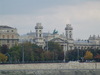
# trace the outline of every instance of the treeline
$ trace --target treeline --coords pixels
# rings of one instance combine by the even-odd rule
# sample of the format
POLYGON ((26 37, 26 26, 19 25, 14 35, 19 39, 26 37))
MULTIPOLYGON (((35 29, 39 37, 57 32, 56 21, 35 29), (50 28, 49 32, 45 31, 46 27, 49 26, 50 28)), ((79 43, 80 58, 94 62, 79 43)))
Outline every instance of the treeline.
MULTIPOLYGON (((35 44, 31 44, 30 42, 26 42, 18 45, 16 45, 9 49, 6 45, 1 46, 0 49, 0 63, 7 63, 5 62, 14 63, 12 62, 17 63, 28 62, 26 63, 31 62, 37 62, 35 61, 39 62, 48 61, 48 62, 53 61, 57 61, 55 62, 60 61, 64 62, 63 61, 64 59, 64 54, 63 49, 58 43, 52 42, 48 42, 48 46, 46 46, 45 49, 43 49, 35 44), (48 47, 48 50, 47 48, 48 47)), ((78 61, 76 60, 83 62, 87 60, 89 60, 100 61, 100 49, 76 49, 72 50, 68 50, 66 53, 66 57, 65 58, 66 62, 69 61, 78 61)))
POLYGON ((31 42, 26 42, 21 44, 11 47, 13 48, 10 48, 10 49, 5 45, 4 45, 0 48, 0 52, 2 55, 2 57, 1 56, 0 59, 2 58, 3 60, 0 60, 1 63, 2 62, 6 62, 6 61, 9 62, 17 62, 15 63, 20 62, 27 62, 42 61, 59 61, 57 60, 62 61, 64 56, 63 57, 64 52, 63 54, 63 48, 57 43, 52 42, 48 42, 48 51, 47 49, 45 50, 44 50, 40 47, 34 44, 29 43, 31 42), (5 61, 3 61, 4 59, 5 61))
POLYGON ((75 49, 67 52, 66 55, 66 60, 69 61, 75 61, 79 60, 79 61, 83 62, 87 60, 98 62, 100 61, 100 49, 96 48, 98 49, 87 48, 89 49, 75 49))

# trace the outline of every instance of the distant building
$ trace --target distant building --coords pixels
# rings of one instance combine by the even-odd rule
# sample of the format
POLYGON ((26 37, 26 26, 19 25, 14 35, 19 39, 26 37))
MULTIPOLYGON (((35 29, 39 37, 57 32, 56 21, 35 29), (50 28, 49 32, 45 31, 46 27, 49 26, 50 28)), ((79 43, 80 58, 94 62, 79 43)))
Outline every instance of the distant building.
POLYGON ((80 49, 90 49, 88 48, 94 49, 98 49, 96 48, 100 49, 100 37, 98 36, 92 35, 94 36, 90 36, 87 40, 81 40, 79 39, 74 41, 75 47, 75 48, 80 49))
POLYGON ((64 51, 71 50, 76 49, 74 48, 79 49, 83 49, 94 48, 92 49, 96 48, 100 48, 100 37, 98 36, 97 38, 94 34, 94 36, 90 36, 89 39, 85 40, 74 40, 73 37, 73 27, 72 29, 71 24, 66 24, 65 30, 65 34, 60 34, 59 36, 58 31, 54 30, 53 33, 44 33, 43 30, 43 25, 42 27, 41 23, 37 23, 35 27, 35 30, 37 31, 28 33, 25 35, 20 37, 20 42, 30 41, 30 42, 38 45, 39 46, 40 46, 45 49, 48 49, 48 45, 47 47, 48 41, 51 41, 56 42, 60 44, 60 46, 62 46, 64 51))
POLYGON ((9 48, 15 45, 16 44, 17 46, 19 39, 19 33, 18 35, 17 30, 18 29, 7 26, 0 26, 0 45, 2 46, 3 45, 7 45, 9 48))
POLYGON ((67 24, 65 28, 65 35, 63 34, 59 35, 58 32, 59 31, 54 30, 53 33, 44 33, 43 30, 43 25, 42 27, 41 23, 37 23, 35 27, 36 32, 35 30, 35 32, 31 32, 25 35, 21 36, 20 37, 20 43, 24 42, 29 41, 32 43, 37 44, 39 46, 40 46, 45 49, 48 49, 47 46, 48 41, 51 41, 59 43, 63 48, 64 51, 71 50, 75 49, 74 48, 73 32, 73 29, 70 24, 67 24))

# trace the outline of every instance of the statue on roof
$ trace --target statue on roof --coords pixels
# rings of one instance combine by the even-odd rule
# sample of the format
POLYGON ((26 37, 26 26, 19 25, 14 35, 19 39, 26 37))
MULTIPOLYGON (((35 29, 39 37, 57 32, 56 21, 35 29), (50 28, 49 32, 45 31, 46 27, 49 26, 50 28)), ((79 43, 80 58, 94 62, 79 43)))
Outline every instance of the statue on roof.
POLYGON ((54 28, 53 34, 57 34, 59 32, 55 29, 54 28))

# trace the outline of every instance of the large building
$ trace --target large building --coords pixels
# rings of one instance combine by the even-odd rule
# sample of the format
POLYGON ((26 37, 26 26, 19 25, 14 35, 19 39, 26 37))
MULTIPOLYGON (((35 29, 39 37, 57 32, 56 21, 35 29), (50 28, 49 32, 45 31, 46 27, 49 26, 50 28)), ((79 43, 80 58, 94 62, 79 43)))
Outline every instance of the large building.
POLYGON ((18 35, 17 30, 18 29, 7 26, 2 26, 4 25, 0 26, 0 45, 2 46, 3 45, 7 45, 9 48, 13 46, 18 44, 19 38, 19 33, 18 35))
POLYGON ((70 24, 67 24, 65 28, 65 35, 63 34, 59 35, 57 31, 55 30, 54 29, 53 33, 44 33, 43 30, 43 25, 42 27, 41 23, 37 23, 35 27, 35 32, 31 32, 25 35, 21 36, 20 37, 20 44, 22 42, 29 41, 38 45, 39 46, 40 46, 45 49, 47 49, 47 45, 48 41, 51 41, 59 43, 63 48, 64 51, 71 50, 75 49, 74 48, 73 32, 73 29, 70 24))
POLYGON ((77 49, 81 49, 96 48, 100 48, 100 37, 98 36, 97 38, 94 34, 94 36, 90 36, 89 39, 85 40, 81 40, 77 39, 79 40, 74 40, 73 37, 73 27, 72 29, 71 24, 66 24, 66 26, 64 30, 65 30, 65 34, 60 34, 60 36, 56 30, 53 31, 53 33, 47 33, 45 32, 44 34, 43 29, 43 25, 42 27, 41 23, 37 23, 35 27, 35 32, 31 32, 26 34, 26 35, 20 37, 20 42, 30 41, 31 42, 37 44, 37 45, 43 47, 41 48, 46 48, 47 46, 47 42, 50 41, 56 42, 60 44, 63 48, 63 49, 66 53, 67 50, 72 50, 76 48, 77 49))

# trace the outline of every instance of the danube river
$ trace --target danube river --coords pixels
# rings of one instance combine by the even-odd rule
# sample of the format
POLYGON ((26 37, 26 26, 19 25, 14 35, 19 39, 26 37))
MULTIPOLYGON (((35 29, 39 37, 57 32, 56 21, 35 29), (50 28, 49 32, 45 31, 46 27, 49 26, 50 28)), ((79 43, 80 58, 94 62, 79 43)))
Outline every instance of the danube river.
POLYGON ((68 69, 70 70, 66 69, 61 69, 63 70, 54 69, 56 70, 52 69, 54 70, 50 69, 48 70, 7 70, 3 71, 5 70, 0 71, 0 75, 100 75, 100 70, 98 69, 99 70, 95 70, 83 69, 85 70, 81 69, 83 70, 70 69, 72 70, 68 69))

